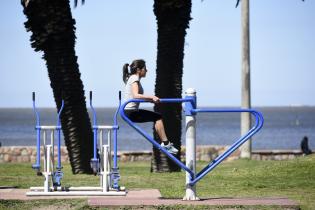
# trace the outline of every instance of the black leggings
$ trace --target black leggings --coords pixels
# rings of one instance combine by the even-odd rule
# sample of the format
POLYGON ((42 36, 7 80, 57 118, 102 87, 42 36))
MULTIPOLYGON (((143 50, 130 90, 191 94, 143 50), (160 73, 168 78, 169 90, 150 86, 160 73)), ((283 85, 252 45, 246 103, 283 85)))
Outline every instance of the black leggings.
POLYGON ((125 113, 129 119, 133 122, 143 123, 146 122, 155 122, 161 119, 162 119, 162 115, 160 113, 146 110, 142 109, 139 109, 135 110, 125 110, 125 113))

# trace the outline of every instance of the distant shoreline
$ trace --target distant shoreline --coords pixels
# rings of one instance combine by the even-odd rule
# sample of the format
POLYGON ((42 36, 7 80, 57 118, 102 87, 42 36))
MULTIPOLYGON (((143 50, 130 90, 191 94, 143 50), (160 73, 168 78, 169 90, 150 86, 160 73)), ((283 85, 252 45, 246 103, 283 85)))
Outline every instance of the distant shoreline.
MULTIPOLYGON (((315 108, 315 105, 273 105, 271 106, 252 106, 252 108, 315 108)), ((240 106, 226 106, 222 105, 224 106, 197 106, 200 108, 240 108, 240 106)), ((24 107, 0 107, 0 109, 33 109, 30 103, 30 106, 24 107)), ((117 106, 101 107, 96 106, 93 108, 100 109, 117 109, 117 106)), ((54 109, 57 107, 40 107, 40 106, 37 108, 44 109, 54 109)), ((142 106, 145 108, 149 108, 152 106, 142 106)), ((88 109, 90 108, 88 107, 87 107, 88 109)))
MULTIPOLYGON (((255 107, 253 108, 263 113, 265 120, 263 128, 253 138, 252 145, 254 149, 266 149, 270 150, 277 149, 292 150, 300 148, 300 142, 304 136, 308 136, 309 140, 310 148, 315 149, 315 107, 291 107, 288 106, 284 107, 255 107)), ((36 145, 36 132, 34 128, 36 121, 32 107, 26 108, 0 108, 0 141, 3 146, 16 146, 14 145, 32 146, 36 145)), ((198 114, 197 118, 197 145, 232 145, 240 136, 240 113, 226 114, 214 113, 212 114, 198 114)), ((143 137, 127 124, 119 117, 118 120, 120 128, 118 134, 118 148, 129 151, 134 150, 144 150, 151 149, 152 145, 146 141, 143 137)), ((96 108, 97 116, 97 123, 109 125, 113 124, 113 118, 116 108, 104 108, 96 108)), ((40 108, 41 125, 55 125, 57 115, 55 108, 40 108)), ((152 133, 152 123, 138 124, 151 135, 152 133)), ((185 119, 183 111, 182 130, 182 144, 185 144, 184 129, 185 119)), ((89 108, 88 109, 91 121, 93 116, 89 108)))

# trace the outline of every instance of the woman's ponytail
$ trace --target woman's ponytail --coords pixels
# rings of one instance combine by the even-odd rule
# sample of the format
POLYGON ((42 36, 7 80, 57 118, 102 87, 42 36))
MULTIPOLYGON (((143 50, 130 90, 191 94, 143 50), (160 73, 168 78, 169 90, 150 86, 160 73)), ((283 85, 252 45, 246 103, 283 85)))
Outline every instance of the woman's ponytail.
POLYGON ((123 80, 126 85, 128 79, 130 75, 128 69, 129 65, 127 62, 125 65, 124 63, 123 70, 123 80))
POLYGON ((129 78, 131 74, 132 75, 137 73, 137 70, 142 69, 146 66, 145 61, 142 59, 136 59, 138 60, 134 60, 130 65, 130 67, 128 63, 126 63, 123 67, 123 80, 126 85, 128 79, 129 78), (128 70, 129 66, 130 68, 130 73, 128 70))

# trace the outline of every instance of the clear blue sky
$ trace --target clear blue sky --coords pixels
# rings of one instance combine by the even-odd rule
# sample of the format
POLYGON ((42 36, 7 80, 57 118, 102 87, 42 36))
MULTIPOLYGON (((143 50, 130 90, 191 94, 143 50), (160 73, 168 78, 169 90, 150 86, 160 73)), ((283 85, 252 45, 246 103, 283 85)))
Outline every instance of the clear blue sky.
MULTIPOLYGON (((252 0, 250 5, 251 49, 251 74, 252 106, 310 105, 315 106, 315 0, 302 1, 298 0, 252 0)), ((122 75, 121 71, 123 63, 130 62, 135 58, 143 58, 147 61, 148 75, 142 82, 146 93, 153 93, 154 89, 156 61, 156 22, 153 12, 153 0, 134 0, 96 1, 86 0, 86 4, 73 9, 73 1, 71 1, 72 13, 76 21, 76 51, 86 93, 90 90, 94 90, 94 102, 96 106, 117 106, 117 92, 123 88, 122 75)), ((241 41, 240 8, 235 8, 236 0, 193 0, 192 15, 193 19, 187 32, 185 50, 183 85, 183 89, 193 87, 197 90, 198 98, 198 104, 204 106, 239 106, 241 101, 241 41)), ((0 7, 0 59, 0 107, 31 107, 31 91, 37 91, 38 106, 51 107, 55 106, 44 60, 41 59, 42 53, 34 52, 29 43, 30 33, 26 32, 23 24, 26 19, 22 11, 20 0, 0 0, 0 7)))

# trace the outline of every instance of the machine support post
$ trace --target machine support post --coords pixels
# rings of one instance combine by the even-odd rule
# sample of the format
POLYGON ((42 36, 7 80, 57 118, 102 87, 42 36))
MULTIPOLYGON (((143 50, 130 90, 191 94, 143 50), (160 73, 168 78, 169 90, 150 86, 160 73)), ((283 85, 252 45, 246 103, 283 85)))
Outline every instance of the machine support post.
POLYGON ((192 88, 190 88, 186 90, 185 94, 186 94, 185 98, 188 99, 193 99, 189 102, 185 102, 185 110, 186 132, 186 165, 193 173, 193 178, 190 173, 186 172, 186 193, 183 199, 184 200, 199 200, 196 193, 196 185, 190 185, 191 179, 192 181, 195 177, 196 171, 196 117, 194 112, 192 111, 197 108, 196 107, 196 90, 192 88))

